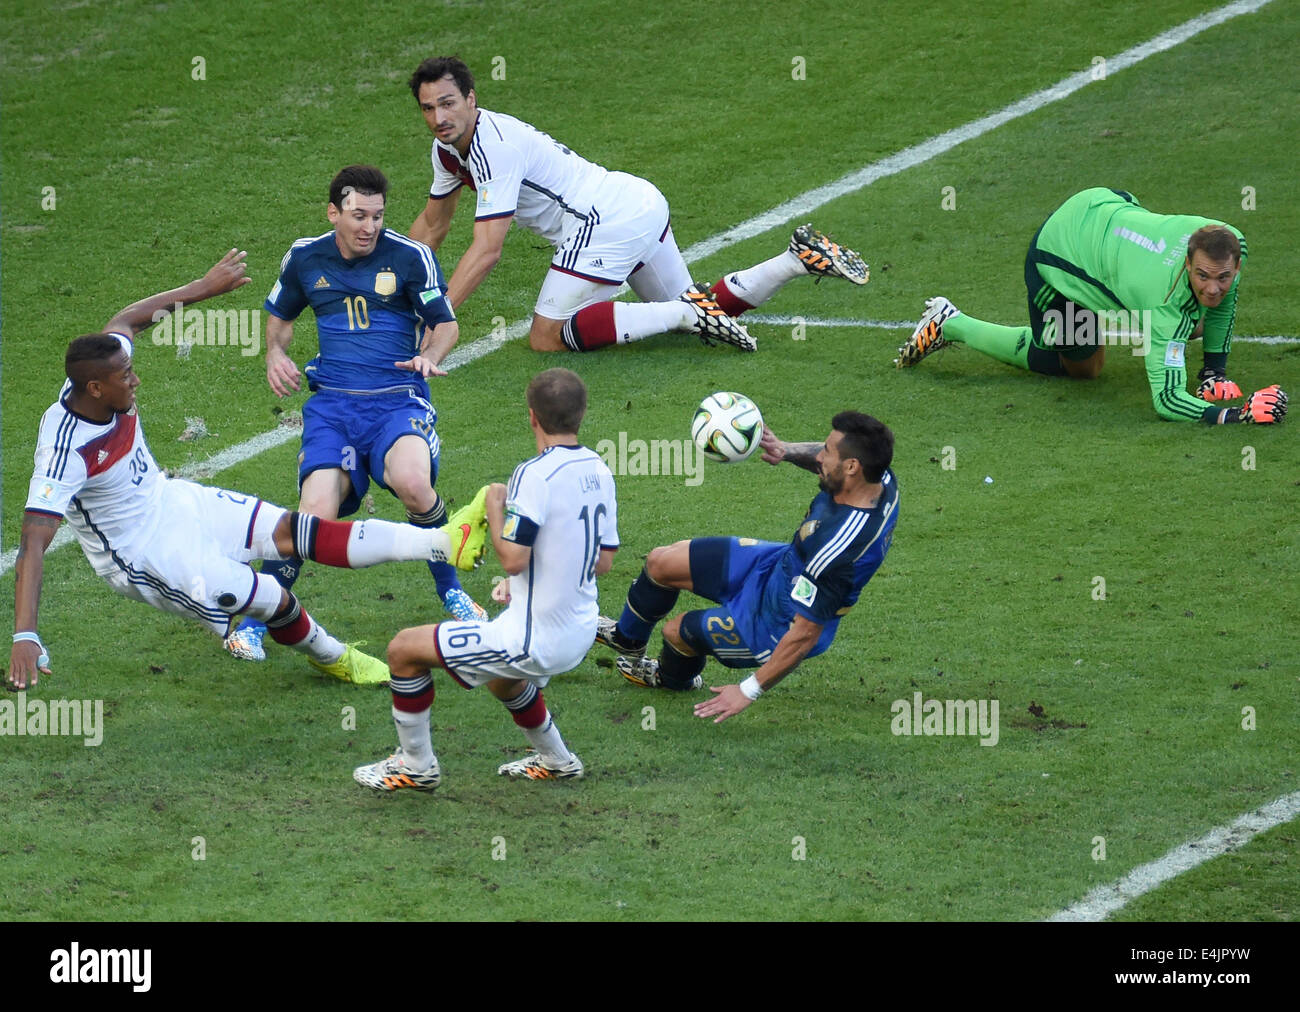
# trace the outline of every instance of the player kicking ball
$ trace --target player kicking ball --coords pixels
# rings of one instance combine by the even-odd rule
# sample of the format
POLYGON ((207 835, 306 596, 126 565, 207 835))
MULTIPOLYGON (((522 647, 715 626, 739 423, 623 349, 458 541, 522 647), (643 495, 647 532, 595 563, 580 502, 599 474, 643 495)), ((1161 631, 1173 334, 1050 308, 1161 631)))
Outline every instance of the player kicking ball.
POLYGON ((478 107, 471 70, 456 57, 440 57, 422 61, 408 83, 434 139, 432 153, 433 179, 426 208, 412 225, 409 235, 438 251, 447 233, 463 188, 468 187, 475 202, 473 239, 450 278, 447 297, 456 309, 475 291, 499 262, 511 222, 548 240, 556 251, 536 301, 528 338, 534 351, 591 351, 672 331, 694 332, 704 344, 726 343, 745 351, 756 351, 756 341, 735 317, 770 300, 785 284, 799 277, 837 277, 858 285, 867 284, 870 271, 859 255, 806 224, 796 229, 786 250, 759 265, 727 275, 712 287, 694 284, 673 236, 666 199, 650 181, 592 163, 525 122, 478 107), (611 302, 618 287, 626 282, 641 302, 611 302))
POLYGON ((789 544, 725 537, 697 538, 654 549, 630 590, 619 621, 601 617, 595 641, 617 651, 616 668, 627 680, 641 687, 686 690, 703 688, 702 672, 709 655, 728 668, 757 668, 742 682, 711 689, 714 698, 695 704, 694 715, 719 723, 741 712, 795 669, 802 660, 829 649, 840 623, 886 555, 897 518, 898 486, 892 471, 893 434, 884 424, 865 414, 849 410, 836 415, 825 443, 783 443, 767 428, 762 436, 763 459, 774 465, 784 460, 819 475, 820 489, 789 544), (715 607, 685 612, 663 625, 663 652, 658 659, 644 657, 651 631, 674 607, 682 589, 715 602, 715 607))
POLYGON ((508 591, 493 594, 509 603, 507 609, 492 622, 446 622, 401 630, 388 645, 393 714, 399 745, 393 756, 355 769, 354 780, 377 791, 434 790, 442 776, 432 744, 430 714, 435 692, 430 669, 440 667, 465 689, 484 686, 504 705, 535 751, 528 757, 499 766, 499 775, 535 780, 581 778, 584 764, 565 744, 541 694, 551 677, 571 670, 583 661, 595 634, 598 616, 596 577, 609 571, 618 543, 615 490, 611 473, 598 454, 578 443, 578 431, 587 406, 587 391, 580 377, 567 369, 552 369, 535 376, 527 388, 528 414, 539 454, 516 467, 508 485, 487 486, 483 506, 493 546, 509 578, 508 591))
POLYGON ((186 306, 246 285, 245 252, 230 250, 202 279, 129 305, 112 318, 103 331, 72 340, 65 357, 67 379, 57 400, 42 416, 16 566, 15 631, 7 680, 16 689, 37 685, 40 674, 51 674, 50 657, 36 629, 45 554, 62 520, 68 521, 93 569, 119 594, 199 622, 223 637, 236 616, 252 615, 265 622, 273 639, 306 655, 313 667, 356 685, 387 682, 385 663, 335 639, 308 614, 291 592, 247 565, 251 559, 278 560, 296 556, 343 568, 360 568, 388 561, 453 561, 472 569, 472 546, 459 557, 445 532, 374 520, 347 524, 283 509, 251 496, 165 476, 147 446, 135 400, 140 381, 133 368, 133 338, 179 303, 186 306))

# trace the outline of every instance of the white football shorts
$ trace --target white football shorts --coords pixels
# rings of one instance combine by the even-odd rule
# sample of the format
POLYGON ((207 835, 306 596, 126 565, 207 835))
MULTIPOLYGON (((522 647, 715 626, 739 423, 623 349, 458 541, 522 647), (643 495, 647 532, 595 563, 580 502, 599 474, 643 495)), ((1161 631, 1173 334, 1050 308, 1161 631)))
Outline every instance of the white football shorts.
POLYGON ((610 175, 594 205, 591 220, 579 227, 561 244, 546 275, 535 306, 535 314, 553 320, 566 320, 581 309, 613 297, 612 289, 626 281, 642 301, 674 301, 691 283, 689 272, 671 233, 667 201, 655 186, 642 178, 614 171, 610 175))
POLYGON ((161 500, 162 519, 153 537, 128 560, 114 554, 114 569, 103 576, 112 588, 122 595, 200 622, 224 637, 232 614, 248 610, 259 617, 269 617, 278 605, 282 590, 274 578, 258 576, 248 564, 251 559, 282 559, 274 544, 273 531, 285 510, 255 497, 172 478, 166 483, 161 500))
POLYGON ((532 654, 524 651, 518 624, 507 611, 490 622, 441 622, 434 629, 435 648, 441 663, 452 676, 466 688, 473 688, 498 678, 531 681, 540 689, 546 686, 552 676, 571 670, 581 662, 594 639, 594 633, 583 644, 565 643, 564 658, 557 664, 544 664, 532 654))

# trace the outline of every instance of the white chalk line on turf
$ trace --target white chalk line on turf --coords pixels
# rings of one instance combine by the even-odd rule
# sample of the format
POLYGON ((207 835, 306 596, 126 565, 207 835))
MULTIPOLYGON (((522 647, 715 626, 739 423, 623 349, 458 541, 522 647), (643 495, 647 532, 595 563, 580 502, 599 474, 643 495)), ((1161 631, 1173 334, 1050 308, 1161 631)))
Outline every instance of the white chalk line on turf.
POLYGON ((1198 839, 1180 845, 1154 861, 1135 868, 1117 882, 1094 889, 1078 902, 1048 918, 1051 922, 1074 921, 1101 921, 1133 900, 1155 889, 1171 879, 1208 861, 1238 849, 1258 834, 1295 819, 1300 813, 1300 790, 1276 800, 1238 818, 1228 825, 1214 828, 1198 839))
MULTIPOLYGON (((819 318, 798 316, 746 313, 743 318, 745 324, 754 323, 794 327, 801 324, 805 326, 827 328, 869 328, 889 330, 913 330, 917 321, 895 321, 849 318, 819 318)), ((1277 335, 1263 336, 1249 336, 1233 335, 1232 343, 1248 343, 1270 345, 1300 344, 1300 336, 1277 335)), ((1114 336, 1127 336, 1127 332, 1120 330, 1114 336)))
MULTIPOLYGON (((1065 98, 1094 81, 1091 69, 1071 75, 1054 85, 1026 97, 994 113, 948 131, 796 197, 738 225, 689 247, 683 254, 688 265, 813 211, 831 201, 866 187, 876 181, 917 166, 1009 122, 1065 98)), ((1123 70, 1238 16, 1260 10, 1272 0, 1240 0, 1190 20, 1108 60, 1107 74, 1123 70)), ((1293 818, 1300 801, 1300 793, 1284 797, 1185 847, 1194 848, 1219 833, 1242 842, 1260 831, 1293 818), (1272 809, 1293 807, 1290 815, 1258 828, 1251 828, 1272 809)), ((264 450, 294 438, 296 430, 279 428, 222 451, 207 461, 192 466, 195 474, 211 474, 247 460, 264 450)), ((527 334, 530 322, 527 318, 491 332, 488 336, 456 349, 443 363, 448 371, 470 363, 527 334)), ((1134 871, 1114 887, 1104 887, 1120 894, 1105 913, 1114 912, 1139 893, 1122 893, 1123 885, 1144 869, 1153 867, 1181 852, 1180 847, 1157 862, 1134 871)), ((852 321, 818 324, 828 326, 880 326, 886 329, 906 329, 915 323, 852 321)), ((1239 340, 1271 344, 1293 343, 1294 337, 1235 338, 1239 340)), ((0 556, 0 576, 13 567, 16 550, 0 556)), ((1145 892, 1195 864, 1178 868, 1146 888, 1145 892)), ((51 547, 73 540, 66 528, 60 531, 51 547)), ((1062 919, 1086 903, 1088 898, 1051 918, 1062 919)), ((1196 863, 1241 845, 1237 841, 1214 854, 1206 852, 1196 863)))
MULTIPOLYGON (((1069 76, 994 113, 941 134, 800 195, 746 221, 689 247, 682 255, 690 264, 819 208, 830 201, 865 188, 876 181, 921 164, 1009 122, 1065 98, 1094 81, 1091 68, 1069 76)), ((1272 0, 1240 0, 1192 19, 1107 60, 1107 74, 1118 72, 1174 47, 1204 31, 1243 14, 1256 12, 1272 0)), ((527 334, 530 322, 527 318, 498 329, 483 338, 455 349, 443 363, 446 370, 460 368, 527 334)), ((277 429, 229 448, 197 467, 206 475, 238 464, 292 437, 277 429)), ((0 557, 0 576, 12 569, 17 554, 15 549, 0 557)), ((56 537, 51 549, 72 539, 56 537)))

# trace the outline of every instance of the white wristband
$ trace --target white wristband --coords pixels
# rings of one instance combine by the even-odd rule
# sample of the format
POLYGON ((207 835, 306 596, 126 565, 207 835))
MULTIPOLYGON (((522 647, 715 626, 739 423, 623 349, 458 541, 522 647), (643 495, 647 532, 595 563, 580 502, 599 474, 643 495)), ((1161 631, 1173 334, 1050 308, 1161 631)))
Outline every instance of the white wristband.
POLYGON ((763 690, 760 685, 755 675, 751 675, 739 684, 739 689, 749 700, 753 701, 763 694, 763 690))
POLYGON ((38 634, 33 631, 14 632, 13 637, 13 643, 24 642, 33 642, 37 644, 41 651, 37 661, 37 667, 47 667, 51 661, 48 652, 38 634))

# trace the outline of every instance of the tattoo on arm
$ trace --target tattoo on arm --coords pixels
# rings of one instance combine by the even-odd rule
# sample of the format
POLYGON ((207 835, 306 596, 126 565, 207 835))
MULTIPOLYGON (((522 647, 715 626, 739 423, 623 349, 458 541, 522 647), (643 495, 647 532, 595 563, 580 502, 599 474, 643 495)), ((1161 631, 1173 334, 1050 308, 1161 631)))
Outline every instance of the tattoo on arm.
POLYGON ((817 454, 822 450, 822 444, 814 442, 788 443, 783 459, 803 469, 817 473, 818 467, 816 460, 817 454))

